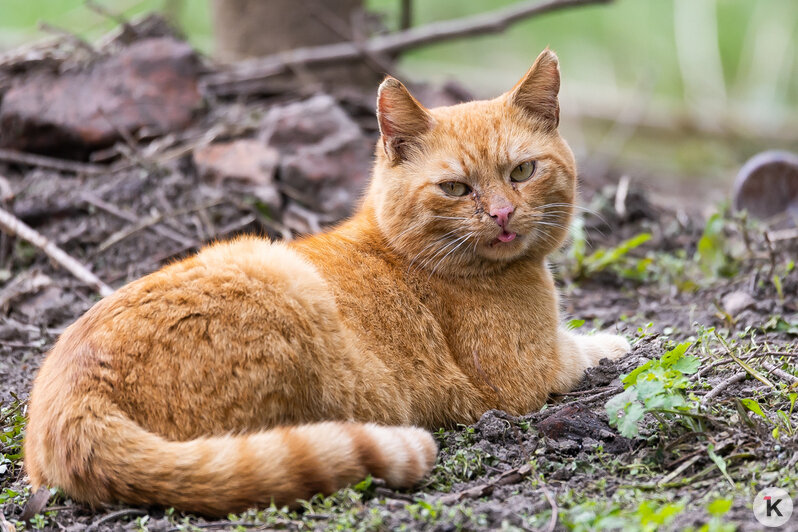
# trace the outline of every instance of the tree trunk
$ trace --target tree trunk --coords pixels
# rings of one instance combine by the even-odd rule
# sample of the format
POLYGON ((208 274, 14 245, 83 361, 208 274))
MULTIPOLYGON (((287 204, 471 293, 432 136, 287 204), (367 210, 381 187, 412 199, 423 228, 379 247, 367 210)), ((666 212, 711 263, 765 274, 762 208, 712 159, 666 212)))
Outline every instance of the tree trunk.
MULTIPOLYGON (((352 28, 352 13, 363 11, 363 0, 212 0, 212 12, 215 42, 215 53, 219 59, 227 61, 256 57, 307 46, 315 46, 353 40, 362 28, 352 28)), ((378 72, 363 61, 352 64, 311 70, 309 74, 321 81, 368 87, 378 83, 384 73, 378 72)))

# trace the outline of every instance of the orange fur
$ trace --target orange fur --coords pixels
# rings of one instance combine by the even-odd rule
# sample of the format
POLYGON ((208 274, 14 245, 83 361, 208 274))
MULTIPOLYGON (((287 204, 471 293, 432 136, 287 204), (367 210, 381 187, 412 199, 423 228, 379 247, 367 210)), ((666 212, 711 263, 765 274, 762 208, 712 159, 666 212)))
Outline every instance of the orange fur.
POLYGON ((550 392, 568 390, 598 358, 619 356, 629 349, 626 341, 613 335, 577 336, 559 327, 557 294, 544 257, 563 242, 572 212, 577 173, 571 151, 557 133, 559 75, 556 56, 547 49, 515 88, 497 99, 426 110, 396 80, 388 78, 379 89, 378 118, 382 131, 372 183, 357 215, 333 231, 287 244, 249 237, 210 246, 196 255, 131 283, 94 306, 62 335, 42 366, 31 395, 24 461, 33 486, 57 485, 75 499, 94 504, 116 501, 162 505, 216 516, 272 502, 290 504, 319 492, 329 493, 370 473, 398 487, 413 485, 431 469, 436 451, 432 437, 423 429, 472 422, 491 407, 522 415, 541 406, 550 392), (535 161, 535 174, 528 181, 513 183, 507 176, 524 161, 535 161), (439 184, 456 181, 470 192, 456 197, 446 193, 439 184))

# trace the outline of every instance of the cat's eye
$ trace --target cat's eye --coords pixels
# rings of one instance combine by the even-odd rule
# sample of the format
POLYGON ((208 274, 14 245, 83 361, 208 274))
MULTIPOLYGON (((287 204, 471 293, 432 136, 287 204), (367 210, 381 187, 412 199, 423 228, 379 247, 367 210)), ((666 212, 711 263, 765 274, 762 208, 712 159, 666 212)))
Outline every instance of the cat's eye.
POLYGON ((536 161, 528 161, 521 164, 514 168, 510 174, 511 181, 516 182, 521 182, 525 181, 529 179, 534 175, 536 168, 536 161))
POLYGON ((457 197, 464 196, 470 192, 471 188, 467 185, 463 183, 454 181, 450 181, 448 182, 444 182, 439 185, 442 190, 448 195, 457 197))

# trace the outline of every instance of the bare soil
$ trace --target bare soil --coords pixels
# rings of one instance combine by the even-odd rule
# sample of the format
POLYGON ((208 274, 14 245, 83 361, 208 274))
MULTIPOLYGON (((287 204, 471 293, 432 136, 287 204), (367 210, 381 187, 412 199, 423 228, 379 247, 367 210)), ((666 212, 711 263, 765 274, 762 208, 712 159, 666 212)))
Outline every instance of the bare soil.
MULTIPOLYGON (((743 369, 705 329, 712 327, 733 341, 738 358, 768 352, 795 353, 798 334, 798 273, 789 263, 796 258, 795 239, 766 243, 764 229, 724 217, 722 253, 734 267, 726 276, 699 272, 693 260, 707 220, 676 205, 653 205, 645 188, 631 189, 623 216, 614 207, 615 189, 597 189, 587 163, 584 191, 592 210, 584 215, 589 252, 612 247, 637 234, 650 233, 653 238, 606 268, 576 272, 578 260, 566 251, 554 260, 568 316, 586 321, 583 330, 610 328, 630 337, 635 347, 627 357, 592 368, 574 393, 553 397, 541 411, 517 418, 498 411, 489 411, 474 425, 437 433, 442 452, 432 478, 412 492, 393 492, 376 480, 324 499, 316 498, 300 511, 265 510, 213 522, 160 509, 88 508, 54 492, 40 512, 45 518, 28 522, 49 530, 187 529, 365 529, 492 530, 497 529, 588 530, 610 526, 612 517, 618 527, 635 530, 659 525, 640 508, 649 502, 657 509, 671 502, 681 509, 661 527, 678 531, 707 524, 760 531, 751 509, 752 495, 763 486, 780 485, 795 491, 798 431, 785 428, 774 438, 776 409, 789 410, 788 394, 794 390, 795 358, 770 359, 788 376, 780 376, 758 364, 765 358, 747 359, 769 386, 751 375, 722 389, 702 412, 702 431, 688 430, 677 416, 664 423, 651 414, 644 418, 639 438, 625 439, 610 424, 603 405, 624 389, 618 378, 646 361, 659 358, 673 342, 693 339, 704 370, 714 362, 726 361, 703 372, 689 392, 698 400, 743 369), (645 278, 635 279, 621 268, 623 260, 637 266, 648 256, 654 259, 645 278), (719 497, 732 500, 731 508, 714 522, 706 506, 719 497), (738 408, 740 398, 755 398, 764 407, 768 420, 738 408), (726 309, 724 299, 734 291, 751 298, 743 309, 726 309), (711 443, 725 462, 732 487, 706 450, 711 443), (664 256, 675 257, 667 269, 664 256)), ((279 189, 284 205, 296 204, 299 208, 270 211, 261 204, 254 186, 231 180, 212 182, 202 178, 191 160, 192 143, 185 140, 183 153, 120 150, 128 164, 98 175, 89 176, 0 161, 0 173, 10 188, 3 205, 115 288, 195 251, 204 243, 248 232, 282 239, 336 222, 336 216, 301 206, 301 196, 287 186, 279 189)), ((17 399, 25 401, 38 366, 61 332, 98 300, 98 296, 27 243, 4 234, 0 236, 0 383, 0 399, 7 407, 17 399)), ((198 139, 215 124, 246 124, 245 117, 259 116, 277 100, 217 101, 183 139, 198 139)), ((15 491, 0 508, 9 521, 19 520, 30 496, 20 460, 13 460, 0 475, 0 492, 15 491)), ((359 100, 338 98, 373 140, 373 125, 359 100)), ((247 136, 250 130, 229 128, 226 137, 247 136)), ((793 429, 798 428, 798 414, 786 414, 793 429)), ((795 517, 784 530, 798 530, 795 517)))

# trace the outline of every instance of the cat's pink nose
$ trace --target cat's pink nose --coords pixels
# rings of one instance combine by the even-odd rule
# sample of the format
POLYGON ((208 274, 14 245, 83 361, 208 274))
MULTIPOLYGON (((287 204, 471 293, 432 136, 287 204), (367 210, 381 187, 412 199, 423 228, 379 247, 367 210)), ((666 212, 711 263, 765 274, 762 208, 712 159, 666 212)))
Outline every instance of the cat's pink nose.
POLYGON ((497 208, 492 208, 490 211, 490 215, 502 229, 505 229, 510 217, 514 211, 513 206, 504 206, 497 208))

